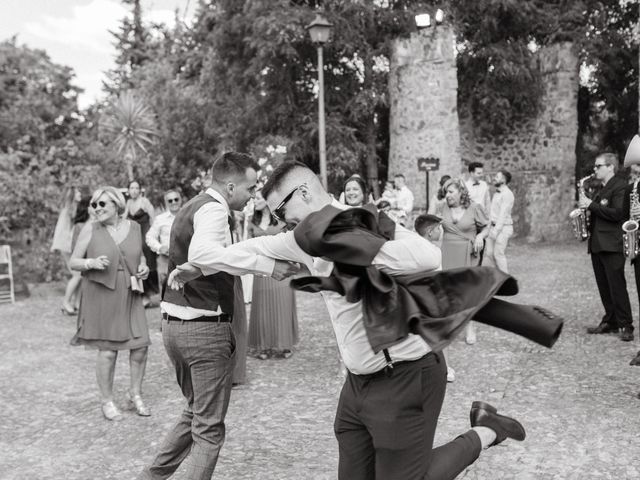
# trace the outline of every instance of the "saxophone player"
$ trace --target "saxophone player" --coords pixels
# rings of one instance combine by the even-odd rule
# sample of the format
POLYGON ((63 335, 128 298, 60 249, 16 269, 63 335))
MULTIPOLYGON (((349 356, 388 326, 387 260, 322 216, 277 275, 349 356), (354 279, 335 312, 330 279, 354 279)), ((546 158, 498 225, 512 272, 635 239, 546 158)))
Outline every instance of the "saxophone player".
POLYGON ((588 251, 590 253, 596 282, 605 313, 599 325, 587 328, 587 333, 592 334, 620 333, 620 339, 624 341, 632 341, 634 337, 631 308, 624 274, 625 260, 623 253, 622 225, 623 221, 623 207, 626 185, 624 180, 615 176, 618 160, 614 153, 601 153, 595 158, 594 171, 595 177, 602 182, 602 186, 592 200, 581 191, 578 207, 587 209, 591 219, 589 228, 588 251))
MULTIPOLYGON (((628 147, 625 157, 624 166, 630 168, 632 182, 628 186, 625 192, 624 198, 623 211, 625 220, 633 220, 640 223, 640 137, 635 135, 628 147)), ((634 270, 636 286, 638 290, 639 301, 640 303, 640 259, 636 256, 631 260, 634 270)), ((631 360, 630 365, 640 365, 640 350, 635 357, 631 360)), ((629 248, 633 248, 632 244, 629 248)))

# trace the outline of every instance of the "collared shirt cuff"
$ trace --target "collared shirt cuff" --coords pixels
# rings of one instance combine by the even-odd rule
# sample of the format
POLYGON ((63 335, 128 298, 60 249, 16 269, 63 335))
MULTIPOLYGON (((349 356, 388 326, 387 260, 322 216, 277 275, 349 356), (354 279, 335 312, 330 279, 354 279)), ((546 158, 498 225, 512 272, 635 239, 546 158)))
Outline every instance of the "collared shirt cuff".
POLYGON ((255 269, 258 272, 262 273, 267 276, 272 276, 275 266, 275 259, 269 257, 258 255, 257 257, 255 269))
POLYGON ((206 266, 198 266, 204 276, 207 276, 215 274, 220 272, 221 271, 213 268, 210 268, 206 266))

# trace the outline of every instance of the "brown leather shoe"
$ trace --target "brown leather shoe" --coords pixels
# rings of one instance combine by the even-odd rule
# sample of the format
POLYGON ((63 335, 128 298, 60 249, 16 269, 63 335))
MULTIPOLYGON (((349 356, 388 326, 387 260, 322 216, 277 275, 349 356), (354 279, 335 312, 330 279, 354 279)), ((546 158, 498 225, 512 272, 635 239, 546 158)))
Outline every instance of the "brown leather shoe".
POLYGON ((630 361, 629 365, 634 366, 640 366, 640 351, 638 351, 637 355, 630 361))
POLYGON ((626 342, 630 341, 634 341, 634 336, 633 331, 631 328, 627 327, 623 327, 621 330, 619 339, 626 342))
POLYGON ((497 445, 502 442, 507 438, 511 438, 518 441, 522 441, 526 438, 526 433, 523 426, 516 420, 512 418, 498 414, 496 408, 487 403, 479 401, 473 401, 470 413, 471 427, 482 426, 492 429, 496 434, 496 439, 490 446, 497 445))
POLYGON ((590 334, 600 334, 617 333, 619 329, 618 328, 618 327, 611 326, 610 324, 602 322, 598 326, 594 327, 588 327, 587 329, 587 333, 590 334))

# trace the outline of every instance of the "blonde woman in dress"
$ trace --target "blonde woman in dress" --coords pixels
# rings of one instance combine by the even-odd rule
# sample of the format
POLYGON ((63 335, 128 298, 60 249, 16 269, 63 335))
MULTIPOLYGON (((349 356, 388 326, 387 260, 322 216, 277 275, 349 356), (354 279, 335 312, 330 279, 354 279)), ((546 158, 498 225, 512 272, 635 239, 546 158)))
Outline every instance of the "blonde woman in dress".
MULTIPOLYGON (((442 219, 443 234, 441 247, 442 251, 442 270, 464 267, 477 266, 480 259, 480 255, 489 232, 489 219, 484 207, 471 201, 469 194, 464 182, 460 179, 450 179, 444 185, 446 203, 441 208, 439 214, 442 219)), ((466 343, 470 345, 476 343, 476 336, 474 324, 470 321, 466 330, 466 343)))
POLYGON ((141 295, 136 289, 140 281, 148 277, 148 268, 142 252, 143 241, 139 224, 124 218, 125 199, 115 187, 100 187, 92 196, 90 205, 96 221, 86 223, 80 233, 70 260, 70 268, 82 272, 82 293, 78 317, 78 331, 71 341, 71 345, 81 345, 98 350, 96 369, 96 375, 101 396, 103 416, 109 420, 119 420, 123 417, 113 399, 113 382, 118 351, 129 350, 130 370, 130 385, 128 393, 129 407, 135 409, 138 415, 149 417, 150 413, 141 396, 141 388, 147 361, 147 349, 150 344, 149 334, 141 295))

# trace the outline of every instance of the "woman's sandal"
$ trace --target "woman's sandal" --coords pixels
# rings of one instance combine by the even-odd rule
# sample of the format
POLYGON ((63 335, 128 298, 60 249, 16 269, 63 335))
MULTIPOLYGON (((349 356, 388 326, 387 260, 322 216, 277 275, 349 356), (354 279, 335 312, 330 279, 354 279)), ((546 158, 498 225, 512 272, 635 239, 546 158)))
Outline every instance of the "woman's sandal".
POLYGON ((119 421, 123 419, 123 416, 119 409, 116 406, 113 401, 109 401, 102 404, 102 412, 104 416, 107 420, 114 421, 119 421))
POLYGON ((135 409, 139 416, 151 416, 150 410, 144 403, 140 395, 131 395, 129 392, 127 395, 128 401, 128 405, 130 409, 135 409))
POLYGON ((64 305, 62 306, 61 307, 61 311, 63 314, 64 315, 70 316, 74 316, 78 315, 78 311, 76 309, 68 310, 64 305))

